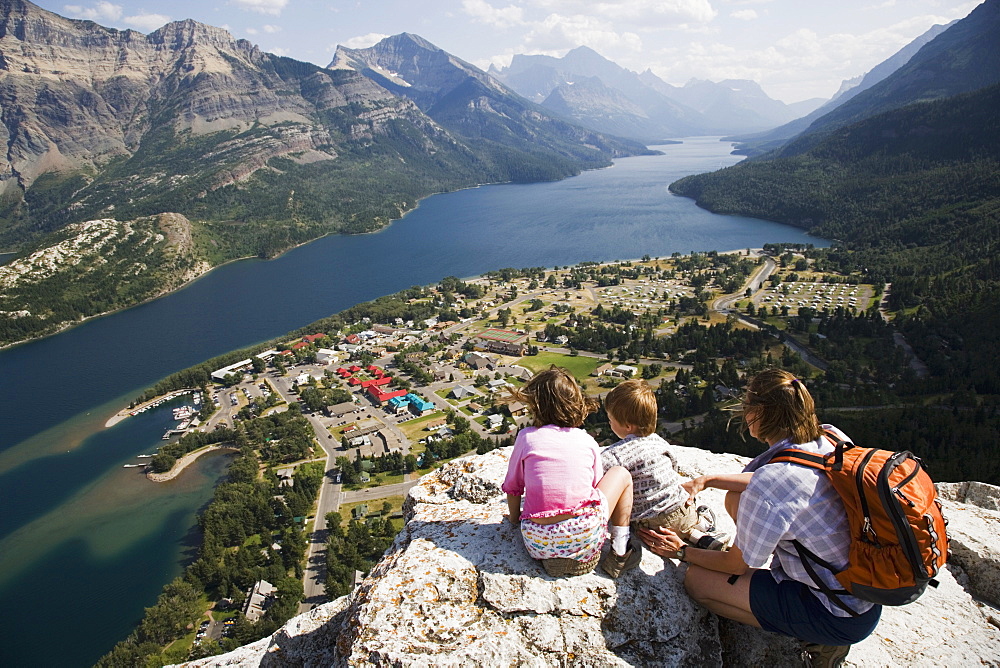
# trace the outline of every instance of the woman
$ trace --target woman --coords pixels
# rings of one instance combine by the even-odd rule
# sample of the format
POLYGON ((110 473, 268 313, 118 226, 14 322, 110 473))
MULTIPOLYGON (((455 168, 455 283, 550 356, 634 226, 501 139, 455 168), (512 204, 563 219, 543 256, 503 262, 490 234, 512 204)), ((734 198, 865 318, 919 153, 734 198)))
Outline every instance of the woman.
POLYGON ((825 429, 846 440, 836 427, 819 424, 812 398, 804 384, 788 372, 770 368, 750 380, 742 406, 743 425, 750 435, 770 446, 740 473, 702 476, 686 483, 692 498, 708 486, 727 490, 726 508, 736 523, 737 530, 732 549, 722 552, 688 547, 672 530, 639 531, 652 552, 689 563, 684 585, 693 599, 718 615, 805 641, 804 656, 815 666, 839 666, 853 644, 869 636, 879 620, 881 607, 848 595, 826 595, 818 589, 808 571, 810 567, 832 590, 842 589, 832 572, 813 562, 803 563, 792 540, 839 569, 846 568, 850 538, 846 513, 838 495, 823 472, 789 463, 766 464, 781 450, 793 448, 824 454, 832 452, 834 444, 822 434, 825 429), (761 569, 773 555, 769 571, 761 569))

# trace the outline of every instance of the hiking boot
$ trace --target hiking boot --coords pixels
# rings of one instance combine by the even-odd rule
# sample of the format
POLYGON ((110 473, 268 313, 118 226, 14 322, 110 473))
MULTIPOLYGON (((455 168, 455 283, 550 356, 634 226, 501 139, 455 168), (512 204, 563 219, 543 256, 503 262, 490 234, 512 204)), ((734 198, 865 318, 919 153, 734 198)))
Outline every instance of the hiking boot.
POLYGON ((836 668, 842 665, 850 649, 850 645, 837 646, 833 645, 824 645, 812 643, 806 643, 801 657, 805 666, 809 666, 815 668, 836 668))
POLYGON ((715 531, 715 523, 716 521, 714 511, 706 505, 697 506, 696 513, 699 517, 699 522, 694 528, 698 529, 705 533, 711 533, 715 531))
POLYGON ((628 549, 624 555, 616 555, 613 549, 609 550, 601 560, 599 565, 612 579, 616 579, 622 572, 634 568, 641 562, 642 554, 642 544, 634 536, 630 536, 628 543, 628 549))
POLYGON ((702 549, 722 551, 727 549, 728 543, 730 538, 728 534, 720 532, 714 533, 705 533, 696 540, 691 541, 693 546, 702 549))

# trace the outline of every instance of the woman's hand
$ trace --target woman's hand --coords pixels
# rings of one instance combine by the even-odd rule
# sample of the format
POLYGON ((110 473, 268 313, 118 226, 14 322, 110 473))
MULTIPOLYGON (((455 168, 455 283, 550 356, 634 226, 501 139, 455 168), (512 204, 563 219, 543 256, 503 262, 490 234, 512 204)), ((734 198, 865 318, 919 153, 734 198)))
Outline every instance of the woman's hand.
POLYGON ((639 533, 642 540, 651 551, 659 556, 664 557, 673 558, 678 550, 686 544, 673 530, 664 527, 656 529, 639 529, 639 533))

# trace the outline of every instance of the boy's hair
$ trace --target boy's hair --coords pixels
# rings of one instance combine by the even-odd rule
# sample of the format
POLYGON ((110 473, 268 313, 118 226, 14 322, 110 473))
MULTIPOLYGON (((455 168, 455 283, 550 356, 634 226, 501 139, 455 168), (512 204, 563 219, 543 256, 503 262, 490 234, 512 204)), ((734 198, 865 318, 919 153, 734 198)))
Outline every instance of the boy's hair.
POLYGON ((534 426, 539 427, 550 424, 562 427, 579 427, 590 413, 597 409, 597 400, 584 396, 575 378, 565 369, 552 365, 549 369, 538 372, 521 388, 514 388, 509 391, 513 398, 526 404, 532 414, 534 426))
POLYGON ((804 384, 792 374, 780 369, 766 369, 750 380, 742 404, 743 419, 745 426, 751 421, 758 425, 758 439, 768 442, 789 438, 796 444, 807 443, 818 439, 822 434, 813 399, 804 384))
POLYGON ((638 436, 647 436, 656 431, 657 411, 657 402, 655 393, 652 389, 644 380, 632 379, 624 382, 612 389, 606 396, 604 402, 605 408, 608 414, 614 417, 617 422, 628 425, 635 429, 638 436))

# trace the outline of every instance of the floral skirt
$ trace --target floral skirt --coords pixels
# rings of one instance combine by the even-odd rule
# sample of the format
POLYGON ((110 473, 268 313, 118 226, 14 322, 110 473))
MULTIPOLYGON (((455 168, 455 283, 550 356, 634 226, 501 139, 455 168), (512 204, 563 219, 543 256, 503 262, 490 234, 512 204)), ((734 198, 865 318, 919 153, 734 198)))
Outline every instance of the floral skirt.
POLYGON ((520 524, 522 539, 529 555, 535 559, 567 558, 585 562, 594 559, 600 552, 607 536, 608 505, 602 494, 602 503, 598 506, 590 506, 583 509, 580 515, 547 525, 538 524, 528 519, 521 520, 520 524))

